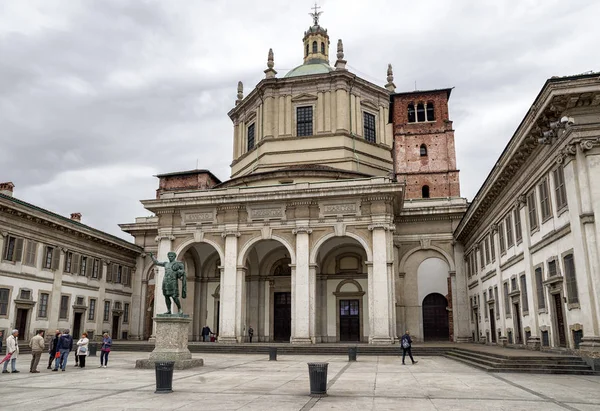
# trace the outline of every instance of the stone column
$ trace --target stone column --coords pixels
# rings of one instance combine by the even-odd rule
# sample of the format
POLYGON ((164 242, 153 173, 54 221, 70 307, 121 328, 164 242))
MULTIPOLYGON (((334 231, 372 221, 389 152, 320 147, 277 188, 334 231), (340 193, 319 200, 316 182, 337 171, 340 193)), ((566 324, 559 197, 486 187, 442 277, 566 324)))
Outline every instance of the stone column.
MULTIPOLYGON (((59 267, 54 271, 53 286, 52 285, 51 301, 49 309, 48 323, 50 332, 58 328, 60 306, 61 300, 61 292, 66 250, 62 248, 57 248, 54 250, 60 252, 59 267)), ((99 319, 102 319, 101 315, 99 319)))
MULTIPOLYGON (((133 272, 133 278, 131 279, 132 293, 131 309, 130 334, 129 339, 134 340, 140 340, 143 333, 143 328, 141 318, 143 319, 144 310, 143 289, 144 285, 143 281, 143 276, 144 260, 145 254, 142 254, 136 258, 136 264, 135 269, 133 272)), ((96 310, 98 310, 99 305, 97 301, 97 306, 96 310)))
POLYGON ((346 90, 342 89, 338 89, 336 92, 336 121, 337 119, 336 131, 349 131, 348 123, 349 109, 350 109, 349 105, 348 94, 346 90))
MULTIPOLYGON (((202 300, 201 297, 202 289, 201 278, 194 276, 193 280, 194 284, 194 297, 192 321, 192 331, 193 341, 200 341, 201 337, 200 335, 201 329, 204 325, 201 316, 201 304, 202 300)), ((197 267, 196 270, 200 270, 197 267)))
POLYGON ((369 313, 372 326, 370 340, 374 344, 392 344, 393 340, 390 334, 390 323, 392 320, 390 313, 390 304, 389 300, 393 294, 390 288, 390 282, 388 276, 388 235, 389 225, 382 223, 377 223, 369 226, 369 230, 372 231, 372 248, 373 252, 372 271, 369 276, 369 296, 373 296, 372 309, 369 313))
POLYGON ((469 318, 470 317, 469 308, 470 310, 467 289, 467 280, 464 268, 464 246, 460 243, 454 243, 454 250, 455 272, 453 276, 451 272, 452 296, 452 302, 455 342, 469 342, 471 338, 469 318))
POLYGON ((236 307, 238 307, 236 314, 236 339, 238 343, 244 342, 247 328, 246 319, 246 283, 245 279, 247 269, 243 266, 238 266, 236 272, 236 307))
POLYGON ((236 343, 239 335, 239 324, 241 321, 241 308, 239 305, 240 292, 238 292, 238 271, 237 264, 238 250, 237 250, 240 233, 235 231, 227 231, 222 234, 225 239, 225 259, 221 276, 220 291, 220 314, 219 337, 219 342, 224 343, 236 343))
POLYGON ((315 336, 310 334, 311 326, 314 326, 314 317, 315 311, 314 306, 315 298, 314 294, 315 288, 314 283, 314 279, 311 281, 309 262, 309 236, 312 230, 306 227, 298 227, 292 231, 296 236, 296 259, 295 270, 292 270, 292 333, 291 342, 296 344, 308 343, 312 342, 311 337, 315 336))

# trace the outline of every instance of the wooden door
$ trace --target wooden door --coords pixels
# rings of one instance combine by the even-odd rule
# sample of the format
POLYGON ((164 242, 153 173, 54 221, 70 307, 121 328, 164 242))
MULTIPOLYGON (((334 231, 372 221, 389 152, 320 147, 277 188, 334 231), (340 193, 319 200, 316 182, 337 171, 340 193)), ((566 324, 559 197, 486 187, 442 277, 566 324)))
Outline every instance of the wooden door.
POLYGON ((565 323, 562 302, 561 296, 558 292, 557 294, 553 294, 555 305, 555 315, 556 319, 555 323, 559 341, 559 347, 567 347, 566 335, 565 330, 565 323))
POLYGON ((339 329, 340 341, 360 341, 360 307, 359 300, 339 300, 339 329))
POLYGON ((289 342, 291 335, 291 292, 276 292, 274 295, 274 314, 273 318, 274 332, 274 341, 289 342))
POLYGON ((423 301, 423 329, 425 341, 440 340, 449 340, 449 329, 448 312, 447 307, 448 303, 446 299, 443 295, 436 293, 432 293, 425 297, 423 301))
POLYGON ((521 322, 521 316, 519 303, 515 303, 514 306, 514 319, 515 317, 514 326, 515 330, 514 331, 515 344, 521 344, 523 343, 522 339, 521 322))
POLYGON ((26 335, 27 323, 28 311, 30 310, 26 309, 23 309, 19 308, 18 310, 17 308, 16 323, 16 327, 15 327, 19 332, 19 338, 20 340, 24 340, 28 339, 26 335))
POLYGON ((490 318, 491 338, 491 340, 494 344, 496 341, 496 332, 495 317, 495 313, 493 308, 490 308, 489 312, 490 318))

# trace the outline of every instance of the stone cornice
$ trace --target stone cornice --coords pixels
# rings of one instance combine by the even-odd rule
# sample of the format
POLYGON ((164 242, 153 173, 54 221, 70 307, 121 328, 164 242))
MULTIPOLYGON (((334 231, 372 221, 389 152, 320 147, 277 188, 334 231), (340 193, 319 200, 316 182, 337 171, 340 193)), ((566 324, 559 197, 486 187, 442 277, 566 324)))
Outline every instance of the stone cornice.
POLYGON ((295 235, 302 233, 311 234, 313 230, 310 228, 306 226, 307 227, 297 227, 291 231, 295 235))
POLYGON ((395 231, 396 228, 395 225, 387 223, 373 223, 368 226, 368 231, 373 231, 378 229, 382 229, 386 231, 395 231))
POLYGON ((227 230, 223 232, 222 231, 221 236, 222 238, 231 237, 236 237, 236 238, 241 236, 241 234, 239 231, 231 230, 227 230))

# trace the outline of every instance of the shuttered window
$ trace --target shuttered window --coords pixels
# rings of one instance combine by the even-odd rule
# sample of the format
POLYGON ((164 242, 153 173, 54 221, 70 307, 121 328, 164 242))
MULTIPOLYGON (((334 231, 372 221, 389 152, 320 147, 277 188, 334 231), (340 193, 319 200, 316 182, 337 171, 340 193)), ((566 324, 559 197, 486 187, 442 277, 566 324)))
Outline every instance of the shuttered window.
POLYGON ((521 275, 520 279, 522 306, 522 311, 525 313, 529 311, 528 304, 527 285, 526 281, 526 277, 525 275, 521 275))
POLYGON ((578 294, 577 282, 575 269, 573 255, 568 253, 563 259, 564 264, 565 274, 567 289, 568 303, 572 304, 579 303, 578 294))
POLYGON ((544 309, 546 308, 545 297, 543 286, 543 277, 542 268, 539 267, 535 269, 536 292, 537 294, 538 305, 538 309, 544 309))
POLYGON ((27 242, 27 246, 25 260, 25 264, 29 266, 35 266, 36 264, 37 244, 38 243, 32 240, 28 240, 27 242))
POLYGON ((527 197, 527 203, 529 218, 529 226, 531 232, 538 228, 538 224, 537 205, 536 200, 535 191, 532 191, 527 197))
POLYGON ((553 171, 555 188, 556 204, 556 209, 559 210, 566 206, 567 206, 567 199, 565 186, 564 175, 564 170, 562 166, 560 166, 553 171))

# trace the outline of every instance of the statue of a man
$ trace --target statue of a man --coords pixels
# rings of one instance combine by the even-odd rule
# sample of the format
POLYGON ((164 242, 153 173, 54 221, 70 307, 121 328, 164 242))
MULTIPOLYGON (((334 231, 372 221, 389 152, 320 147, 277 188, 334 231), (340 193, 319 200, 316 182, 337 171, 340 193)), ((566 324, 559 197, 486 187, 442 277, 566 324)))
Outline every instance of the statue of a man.
POLYGON ((162 285, 162 291, 166 301, 167 311, 165 314, 171 314, 171 298, 173 299, 178 309, 179 314, 183 314, 179 297, 179 291, 178 280, 182 279, 182 298, 186 298, 187 288, 186 276, 183 263, 175 260, 176 256, 176 252, 170 252, 167 254, 169 261, 165 262, 158 262, 150 252, 150 256, 155 265, 165 267, 165 273, 162 285))

